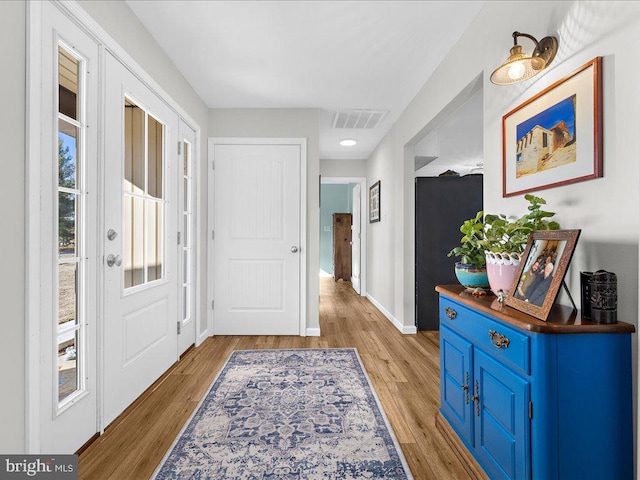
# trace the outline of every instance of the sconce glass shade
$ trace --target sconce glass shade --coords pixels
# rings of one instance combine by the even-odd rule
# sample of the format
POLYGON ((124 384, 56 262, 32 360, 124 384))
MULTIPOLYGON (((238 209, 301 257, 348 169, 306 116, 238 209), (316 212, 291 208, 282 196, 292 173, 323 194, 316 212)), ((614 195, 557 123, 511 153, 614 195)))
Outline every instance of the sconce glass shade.
POLYGON ((544 59, 538 56, 530 56, 523 53, 521 45, 514 45, 510 51, 510 55, 501 66, 496 69, 491 75, 490 79, 492 83, 499 85, 507 85, 526 80, 536 75, 546 67, 546 63, 544 59))

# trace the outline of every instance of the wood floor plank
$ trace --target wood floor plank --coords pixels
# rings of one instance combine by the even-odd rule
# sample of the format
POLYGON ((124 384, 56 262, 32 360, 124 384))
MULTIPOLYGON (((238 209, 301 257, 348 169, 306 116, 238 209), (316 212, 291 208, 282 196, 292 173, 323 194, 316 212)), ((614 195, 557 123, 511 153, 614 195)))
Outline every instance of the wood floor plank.
POLYGON ((146 479, 151 475, 233 350, 288 348, 356 348, 416 480, 466 480, 470 478, 448 443, 437 429, 435 421, 439 406, 439 332, 420 332, 415 335, 402 335, 393 324, 364 297, 357 295, 348 282, 334 282, 332 278, 320 278, 320 337, 235 336, 219 336, 208 338, 200 347, 191 349, 126 412, 79 456, 79 478, 84 479, 146 479))

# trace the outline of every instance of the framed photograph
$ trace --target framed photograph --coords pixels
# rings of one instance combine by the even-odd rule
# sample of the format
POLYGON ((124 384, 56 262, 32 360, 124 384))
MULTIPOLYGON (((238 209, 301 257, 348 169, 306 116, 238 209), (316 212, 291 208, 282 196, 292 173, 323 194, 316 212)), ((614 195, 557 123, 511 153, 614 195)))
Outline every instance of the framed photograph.
POLYGON ((519 273, 516 277, 506 300, 507 305, 533 316, 545 322, 555 301, 575 248, 581 230, 539 230, 531 233, 523 257, 519 273))
POLYGON ((555 83, 503 116, 503 197, 507 197, 595 178, 602 176, 602 57, 597 57, 567 77, 555 83))
POLYGON ((369 190, 369 223, 379 222, 381 218, 380 215, 380 181, 378 181, 372 185, 369 190))

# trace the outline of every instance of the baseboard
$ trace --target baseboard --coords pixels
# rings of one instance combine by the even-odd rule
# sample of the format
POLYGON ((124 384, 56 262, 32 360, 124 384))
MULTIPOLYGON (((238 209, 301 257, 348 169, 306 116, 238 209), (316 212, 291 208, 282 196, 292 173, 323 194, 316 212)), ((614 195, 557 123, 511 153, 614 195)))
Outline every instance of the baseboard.
POLYGON ((371 295, 367 294, 366 296, 377 309, 403 334, 417 334, 417 328, 414 326, 405 326, 399 321, 375 299, 371 295))
POLYGON ((200 333, 202 334, 196 336, 195 346, 197 347, 201 345, 206 339, 210 337, 208 328, 204 333, 200 333))
POLYGON ((321 332, 320 328, 307 328, 306 331, 306 336, 321 336, 321 332))

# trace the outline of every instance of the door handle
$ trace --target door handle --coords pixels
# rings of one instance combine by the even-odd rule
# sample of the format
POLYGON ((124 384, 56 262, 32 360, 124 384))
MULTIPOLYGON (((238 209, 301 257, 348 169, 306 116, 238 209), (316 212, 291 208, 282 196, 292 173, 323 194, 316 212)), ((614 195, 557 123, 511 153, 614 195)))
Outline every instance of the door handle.
POLYGON ((291 248, 291 252, 293 253, 297 253, 299 249, 298 248, 297 246, 292 246, 291 248))
POLYGON ((108 254, 106 262, 109 267, 113 267, 115 265, 119 267, 122 263, 122 257, 119 255, 108 254))

